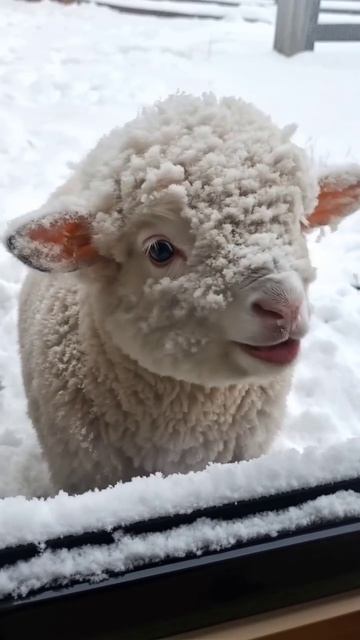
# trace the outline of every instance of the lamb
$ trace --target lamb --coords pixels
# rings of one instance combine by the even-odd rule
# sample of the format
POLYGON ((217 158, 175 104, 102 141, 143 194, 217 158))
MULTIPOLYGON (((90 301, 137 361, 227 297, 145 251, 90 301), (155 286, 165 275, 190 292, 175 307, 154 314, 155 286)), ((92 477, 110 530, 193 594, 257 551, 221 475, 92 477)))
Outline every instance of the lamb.
POLYGON ((357 209, 360 202, 360 169, 354 166, 321 176, 320 185, 306 154, 291 141, 293 127, 278 129, 266 115, 240 99, 176 94, 146 109, 131 122, 105 136, 40 210, 16 220, 7 236, 7 246, 14 255, 32 268, 22 288, 19 318, 20 350, 29 413, 46 457, 55 488, 75 493, 124 481, 141 474, 184 472, 203 469, 209 462, 225 463, 259 456, 268 450, 281 424, 301 339, 309 325, 308 287, 314 276, 304 236, 307 227, 328 223, 357 209))

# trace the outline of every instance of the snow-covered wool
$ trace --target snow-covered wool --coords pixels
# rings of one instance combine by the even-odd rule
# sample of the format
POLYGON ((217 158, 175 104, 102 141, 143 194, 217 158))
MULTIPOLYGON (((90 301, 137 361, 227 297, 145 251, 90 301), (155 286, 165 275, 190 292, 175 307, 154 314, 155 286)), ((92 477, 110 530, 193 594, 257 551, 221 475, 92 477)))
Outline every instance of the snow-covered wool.
MULTIPOLYGON (((39 270, 53 272, 29 274, 21 295, 20 340, 24 379, 32 421, 37 430, 56 486, 77 492, 159 470, 165 473, 202 469, 209 461, 226 462, 257 456, 266 451, 280 425, 293 367, 270 364, 248 354, 240 345, 263 347, 290 338, 299 339, 307 329, 307 287, 313 276, 303 231, 307 218, 312 219, 319 189, 315 174, 302 151, 290 141, 292 127, 281 130, 253 106, 234 98, 217 99, 210 94, 199 98, 178 94, 148 109, 123 128, 112 132, 84 159, 68 182, 51 196, 42 209, 20 220, 9 235, 8 246, 20 259, 39 270), (277 323, 272 323, 273 340, 253 307, 259 296, 293 298, 302 310, 293 334, 277 323), (150 261, 151 249, 161 240, 175 248, 173 259, 162 267, 150 261)), ((353 167, 342 173, 337 170, 334 186, 328 174, 315 212, 323 224, 335 215, 353 211, 359 201, 359 169, 353 167)))

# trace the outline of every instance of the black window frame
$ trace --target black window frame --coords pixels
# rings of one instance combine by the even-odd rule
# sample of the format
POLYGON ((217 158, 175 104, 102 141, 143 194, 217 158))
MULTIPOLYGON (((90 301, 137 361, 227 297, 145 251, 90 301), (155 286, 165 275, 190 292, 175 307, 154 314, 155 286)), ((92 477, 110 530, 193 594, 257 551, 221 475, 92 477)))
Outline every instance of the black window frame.
MULTIPOLYGON (((73 582, 70 586, 42 589, 23 598, 0 600, 0 640, 22 638, 29 633, 38 638, 96 639, 121 638, 128 640, 151 640, 293 605, 355 589, 360 586, 360 517, 343 520, 328 519, 317 526, 299 528, 291 533, 286 531, 274 538, 266 537, 237 545, 222 551, 205 553, 201 556, 144 565, 140 568, 112 576, 100 583, 73 582)), ((122 531, 135 535, 165 530, 194 522, 200 517, 228 520, 299 505, 323 495, 331 495, 341 490, 360 492, 360 477, 218 506, 195 510, 191 512, 136 522, 122 527, 122 531)), ((111 544, 114 532, 104 530, 48 540, 45 545, 47 549, 73 548, 91 544, 111 544)), ((39 547, 32 543, 8 548, 0 551, 0 567, 31 558, 40 553, 39 547)))

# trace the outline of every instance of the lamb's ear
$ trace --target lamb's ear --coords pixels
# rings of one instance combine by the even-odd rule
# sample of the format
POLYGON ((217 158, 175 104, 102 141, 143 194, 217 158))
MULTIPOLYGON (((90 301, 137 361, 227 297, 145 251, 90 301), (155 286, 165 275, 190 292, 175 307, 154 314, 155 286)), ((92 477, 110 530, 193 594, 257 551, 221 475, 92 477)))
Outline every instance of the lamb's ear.
POLYGON ((93 264, 101 258, 92 241, 90 219, 86 216, 72 212, 72 213, 49 215, 38 217, 29 215, 26 222, 22 216, 17 225, 15 220, 6 238, 7 247, 17 258, 32 268, 42 271, 57 271, 64 272, 76 270, 81 267, 93 264))
POLYGON ((317 205, 312 213, 307 220, 309 229, 324 225, 328 225, 335 227, 345 217, 360 208, 360 167, 356 166, 335 170, 324 175, 320 179, 320 191, 317 205))

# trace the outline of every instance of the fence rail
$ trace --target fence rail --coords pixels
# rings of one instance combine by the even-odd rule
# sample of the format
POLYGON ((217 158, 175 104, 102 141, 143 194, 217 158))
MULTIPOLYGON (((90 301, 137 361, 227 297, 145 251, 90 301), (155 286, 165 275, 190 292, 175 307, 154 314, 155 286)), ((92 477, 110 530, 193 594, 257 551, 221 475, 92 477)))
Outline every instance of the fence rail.
MULTIPOLYGON (((319 24, 319 13, 323 11, 320 0, 278 0, 278 6, 275 33, 274 49, 285 55, 290 56, 303 51, 313 50, 316 41, 360 41, 360 24, 348 23, 319 24)), ((342 0, 337 0, 333 6, 336 13, 349 13, 351 4, 351 14, 360 14, 360 1, 347 3, 342 11, 341 4, 342 0)), ((324 6, 325 12, 332 12, 332 1, 328 0, 324 6)))

